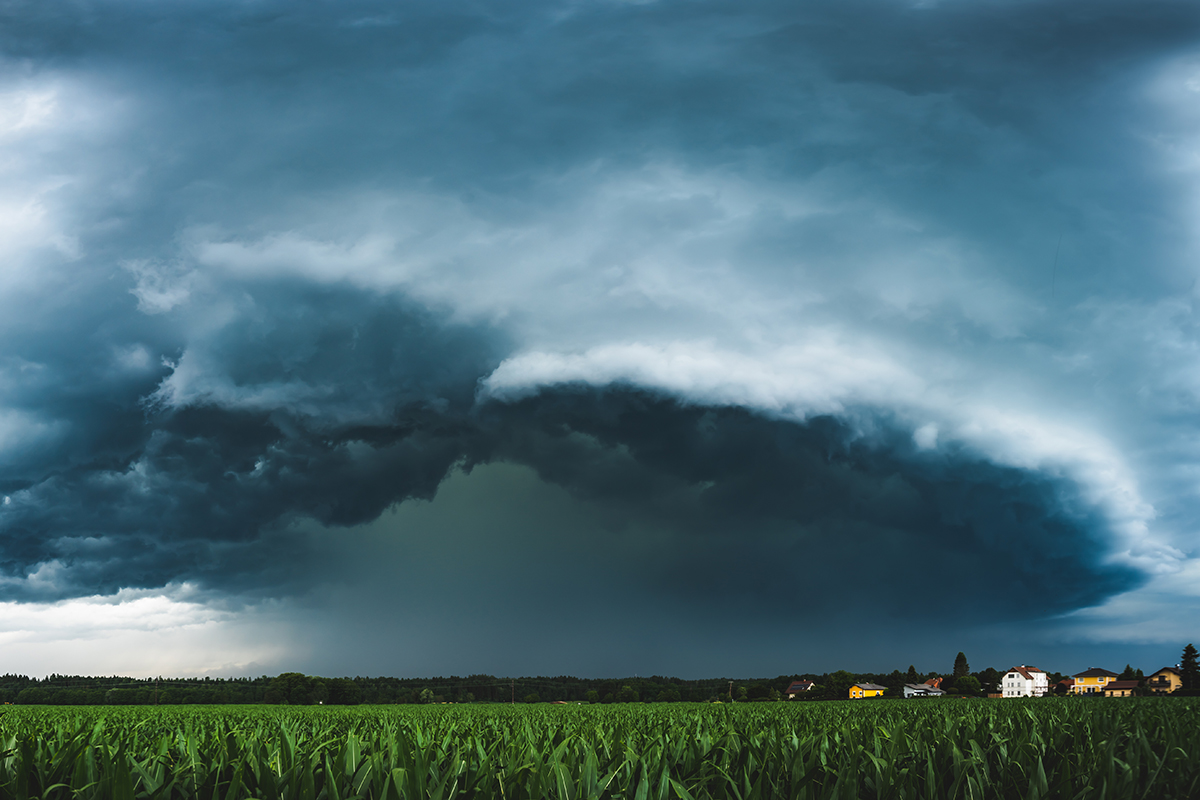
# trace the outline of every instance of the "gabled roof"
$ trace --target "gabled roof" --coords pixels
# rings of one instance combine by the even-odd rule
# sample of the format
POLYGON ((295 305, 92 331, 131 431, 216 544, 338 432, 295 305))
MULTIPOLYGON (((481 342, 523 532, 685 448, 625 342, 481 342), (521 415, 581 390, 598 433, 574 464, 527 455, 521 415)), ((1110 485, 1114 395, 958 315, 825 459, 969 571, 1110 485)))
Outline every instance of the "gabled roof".
POLYGON ((871 683, 861 683, 859 684, 854 684, 854 686, 866 690, 874 690, 885 691, 886 687, 878 685, 871 683))
POLYGON ((1167 672, 1173 673, 1177 676, 1181 676, 1180 670, 1175 667, 1165 667, 1151 674, 1156 675, 1167 672))
POLYGON ((1134 689, 1138 687, 1139 682, 1136 680, 1120 680, 1116 681, 1110 682, 1104 687, 1106 691, 1111 690, 1115 690, 1134 689))
POLYGON ((812 681, 804 680, 792 682, 785 691, 785 693, 793 693, 799 691, 808 691, 815 685, 812 681))
POLYGON ((1118 677, 1117 673, 1112 672, 1101 668, 1090 668, 1083 672, 1075 674, 1073 677, 1077 678, 1100 677, 1109 677, 1114 678, 1118 677))
POLYGON ((1029 680, 1034 680, 1035 674, 1045 674, 1043 671, 1035 667, 1031 667, 1022 665, 1011 668, 1008 672, 1015 672, 1020 674, 1025 678, 1029 680))
POLYGON ((905 686, 916 691, 931 694, 945 694, 945 692, 939 688, 927 685, 927 684, 922 683, 920 684, 905 684, 905 686))

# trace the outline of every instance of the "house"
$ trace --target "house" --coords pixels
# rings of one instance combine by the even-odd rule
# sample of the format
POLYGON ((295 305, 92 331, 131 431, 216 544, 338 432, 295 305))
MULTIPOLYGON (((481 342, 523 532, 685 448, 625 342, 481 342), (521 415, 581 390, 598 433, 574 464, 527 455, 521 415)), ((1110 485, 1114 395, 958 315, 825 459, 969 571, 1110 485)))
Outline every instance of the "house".
POLYGON ((1117 679, 1119 675, 1104 669, 1094 667, 1073 676, 1075 682, 1072 688, 1072 694, 1101 694, 1107 684, 1117 679))
POLYGON ((1182 687, 1182 677, 1179 669, 1172 667, 1165 667, 1150 675, 1146 680, 1146 687, 1156 694, 1169 694, 1182 687))
POLYGON ((849 690, 849 698, 854 699, 880 696, 886 691, 886 687, 870 683, 854 684, 849 690))
POLYGON ((1103 689, 1103 693, 1105 697, 1127 697, 1132 696, 1134 692, 1138 687, 1139 682, 1136 680, 1118 680, 1107 683, 1103 689))
POLYGON ((811 681, 805 680, 793 681, 784 692, 789 700, 794 699, 798 695, 811 690, 815 684, 811 681))
POLYGON ((1074 679, 1072 678, 1065 678, 1057 683, 1055 686, 1055 693, 1061 695, 1073 693, 1074 679))
POLYGON ((1045 672, 1035 667, 1021 665, 1012 668, 1004 674, 1000 681, 1001 687, 1001 696, 1005 698, 1014 697, 1039 697, 1048 694, 1049 690, 1048 676, 1045 672))
POLYGON ((903 696, 906 698, 912 697, 935 696, 940 696, 946 693, 939 688, 923 683, 920 684, 905 684, 903 690, 903 696))
POLYGON ((943 680, 941 677, 935 677, 922 682, 926 685, 935 688, 940 688, 941 684, 943 680))

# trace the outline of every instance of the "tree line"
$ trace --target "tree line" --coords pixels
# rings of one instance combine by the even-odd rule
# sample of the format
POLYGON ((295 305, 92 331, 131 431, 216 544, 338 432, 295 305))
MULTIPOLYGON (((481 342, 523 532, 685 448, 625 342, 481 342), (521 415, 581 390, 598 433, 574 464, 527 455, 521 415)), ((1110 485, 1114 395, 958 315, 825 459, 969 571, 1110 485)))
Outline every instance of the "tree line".
MULTIPOLYGON (((814 688, 797 696, 798 701, 845 699, 851 684, 872 683, 886 687, 885 696, 901 697, 904 685, 939 679, 942 690, 966 696, 984 696, 998 691, 1003 672, 990 667, 972 672, 964 653, 959 652, 949 673, 919 672, 912 666, 887 673, 800 673, 765 679, 726 679, 687 680, 662 676, 593 679, 568 676, 507 678, 484 674, 429 678, 361 677, 331 678, 292 673, 252 678, 137 679, 126 677, 95 677, 52 675, 41 679, 9 674, 0 676, 0 702, 17 704, 84 705, 269 704, 314 705, 543 702, 611 703, 700 702, 766 702, 783 700, 787 689, 794 681, 812 681, 814 688)), ((1200 676, 1195 649, 1190 643, 1184 650, 1180 665, 1186 693, 1200 693, 1200 676)), ((1143 679, 1143 672, 1127 665, 1121 679, 1143 679)), ((1048 673, 1052 687, 1068 675, 1048 673)))

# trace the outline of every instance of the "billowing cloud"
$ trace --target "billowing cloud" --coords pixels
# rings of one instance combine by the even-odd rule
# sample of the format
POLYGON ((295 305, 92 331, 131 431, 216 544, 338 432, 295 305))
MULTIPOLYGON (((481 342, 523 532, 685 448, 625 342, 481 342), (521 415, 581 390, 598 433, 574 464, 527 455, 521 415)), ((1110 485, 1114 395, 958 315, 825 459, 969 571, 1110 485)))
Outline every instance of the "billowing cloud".
MULTIPOLYGON (((333 642, 364 598, 410 597, 396 631, 425 644, 496 596, 530 610, 580 562, 595 570, 557 610, 560 631, 595 607, 656 609, 606 669, 636 671, 651 628, 691 632, 735 614, 771 625, 798 624, 786 609, 895 617, 925 607, 981 637, 998 599, 1023 628, 986 630, 1005 641, 1057 640, 1172 642, 1180 627, 1132 629, 1130 619, 1187 600, 1195 559, 1197 365, 1194 102, 1200 14, 1191 2, 946 3, 520 2, 493 9, 460 2, 158 5, 105 0, 66 16, 32 3, 0 5, 0 595, 35 621, 75 602, 139 609, 154 601, 232 631, 260 616, 316 619, 333 642), (458 599, 415 599, 388 577, 414 551, 435 568, 406 578, 412 586, 454 585, 458 599), (356 547, 372 560, 371 580, 353 585, 356 547), (485 552, 498 577, 451 553, 485 552), (503 485, 529 501, 505 505, 503 485)), ((238 649, 223 665, 313 659, 290 639, 268 654, 238 649)), ((496 640, 497 659, 515 671, 554 670, 552 647, 524 666, 496 640)), ((588 672, 586 636, 561 633, 564 658, 588 672)), ((809 632, 838 652, 862 648, 828 623, 809 632)))

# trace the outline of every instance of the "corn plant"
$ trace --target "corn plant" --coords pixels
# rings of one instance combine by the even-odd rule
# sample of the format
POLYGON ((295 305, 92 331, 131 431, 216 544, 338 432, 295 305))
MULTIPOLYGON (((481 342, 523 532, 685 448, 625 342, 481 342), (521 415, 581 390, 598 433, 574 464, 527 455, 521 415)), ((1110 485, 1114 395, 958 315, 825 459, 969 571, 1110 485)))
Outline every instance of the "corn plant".
POLYGON ((1200 798, 1200 701, 1163 698, 1093 700, 1068 698, 1031 700, 795 703, 725 705, 497 706, 491 705, 319 707, 242 706, 108 707, 9 707, 0 714, 0 800, 242 800, 390 800, 471 798, 588 800, 613 797, 632 800, 798 798, 815 800, 913 798, 1098 798, 1200 798))

